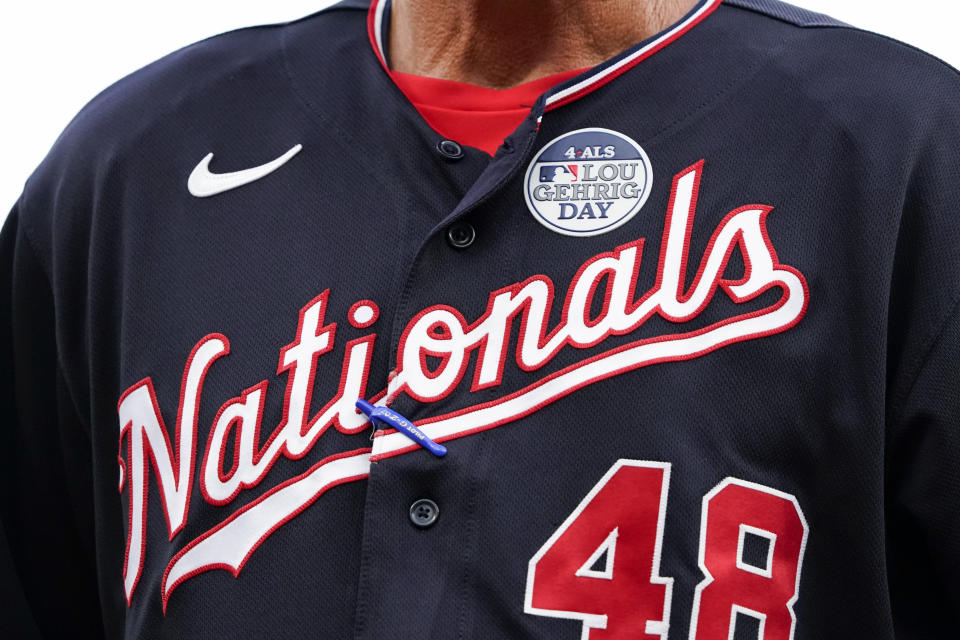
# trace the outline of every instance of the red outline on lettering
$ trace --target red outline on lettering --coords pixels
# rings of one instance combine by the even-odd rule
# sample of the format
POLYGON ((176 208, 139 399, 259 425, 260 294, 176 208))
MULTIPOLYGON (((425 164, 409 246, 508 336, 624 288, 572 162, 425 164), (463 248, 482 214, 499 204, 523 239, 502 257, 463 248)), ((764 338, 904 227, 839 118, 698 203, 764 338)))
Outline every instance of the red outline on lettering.
POLYGON ((582 316, 583 325, 588 328, 592 328, 598 326, 605 318, 609 308, 613 292, 613 279, 616 273, 612 268, 604 268, 598 272, 595 278, 591 281, 591 285, 586 295, 582 316), (601 311, 595 319, 590 319, 590 312, 593 305, 593 300, 597 289, 604 280, 606 275, 607 286, 604 295, 604 301, 601 311))
MULTIPOLYGON (((451 352, 434 351, 420 346, 420 351, 419 355, 421 371, 427 379, 434 380, 442 376, 447 367, 452 356, 451 352), (427 356, 435 357, 441 359, 439 364, 433 371, 428 365, 427 356)), ((441 321, 437 321, 428 327, 425 332, 429 336, 437 340, 452 340, 453 336, 448 326, 441 321)), ((461 367, 461 371, 457 378, 458 383, 462 377, 464 369, 466 365, 466 359, 465 357, 461 367)), ((465 320, 462 314, 457 313, 462 328, 465 320)))
MULTIPOLYGON (((118 489, 118 493, 122 495, 125 486, 126 474, 126 464, 121 454, 118 451, 117 459, 120 469, 120 477, 118 489)), ((119 444, 119 451, 122 451, 122 436, 125 431, 121 431, 121 441, 119 444)))
MULTIPOLYGON (((348 365, 351 360, 350 355, 353 348, 360 344, 367 344, 366 354, 363 365, 359 393, 360 399, 365 396, 373 354, 375 341, 377 334, 374 334, 348 341, 345 346, 345 360, 348 365)), ((353 434, 361 432, 367 429, 367 422, 361 427, 355 429, 344 426, 340 420, 340 412, 336 413, 331 423, 337 431, 346 434, 353 434)), ((336 394, 336 401, 342 400, 346 384, 349 367, 345 366, 341 370, 341 376, 336 394)), ((334 402, 330 402, 319 412, 311 422, 311 427, 319 418, 334 402)), ((386 389, 370 397, 370 402, 376 402, 386 394, 386 389)), ((327 430, 329 424, 311 442, 308 450, 312 447, 321 434, 327 430)), ((354 406, 350 409, 359 415, 361 412, 354 406)))
MULTIPOLYGON (((197 427, 200 401, 206 376, 213 363, 230 352, 230 343, 225 335, 218 333, 210 333, 196 343, 188 357, 181 380, 179 400, 176 423, 176 457, 170 443, 169 434, 162 415, 151 378, 147 377, 127 388, 117 402, 118 414, 125 399, 136 390, 145 387, 151 400, 156 419, 164 440, 174 479, 174 486, 180 486, 180 456, 183 452, 181 439, 183 406, 188 374, 198 350, 209 341, 220 340, 224 345, 222 350, 209 361, 202 371, 198 379, 190 452, 189 477, 182 480, 187 483, 184 509, 182 520, 176 528, 172 527, 167 497, 160 479, 156 455, 147 437, 142 437, 144 460, 142 491, 143 498, 140 517, 140 560, 129 594, 125 594, 128 608, 131 604, 133 595, 142 573, 146 546, 146 524, 149 496, 149 467, 152 463, 169 534, 169 542, 185 527, 189 513, 196 457, 197 427), (150 464, 146 464, 149 453, 150 464)), ((123 576, 125 583, 129 568, 129 552, 132 538, 133 522, 133 481, 127 484, 131 488, 128 503, 128 529, 124 555, 123 576)), ((121 428, 119 440, 121 451, 124 436, 129 434, 134 427, 131 420, 121 428)), ((127 450, 128 460, 132 460, 132 434, 128 438, 127 450)))
POLYGON ((337 480, 327 485, 291 514, 279 521, 272 527, 254 544, 235 569, 228 564, 220 563, 203 566, 182 576, 167 588, 166 581, 170 570, 177 560, 204 540, 223 528, 249 510, 283 488, 304 478, 321 466, 336 460, 370 452, 370 448, 360 448, 352 451, 336 454, 323 459, 298 476, 293 477, 275 486, 250 503, 239 509, 226 519, 189 543, 174 556, 167 565, 161 583, 163 610, 165 616, 168 601, 174 590, 183 582, 201 573, 218 568, 229 571, 236 579, 251 555, 263 542, 279 528, 304 511, 329 489, 342 484, 366 478, 370 474, 362 474, 337 480))
MULTIPOLYGON (((630 301, 635 292, 642 262, 642 251, 645 239, 641 238, 619 246, 611 251, 597 254, 582 264, 572 279, 563 304, 560 321, 549 334, 544 335, 554 301, 555 288, 552 279, 545 275, 535 275, 492 292, 489 296, 485 313, 469 325, 460 311, 448 305, 434 305, 422 310, 409 321, 399 339, 397 362, 400 371, 411 332, 423 316, 437 310, 445 311, 455 316, 461 324, 464 336, 468 336, 491 317, 495 309, 496 299, 505 294, 511 294, 508 305, 524 297, 505 318, 502 326, 503 348, 500 354, 497 376, 493 382, 481 385, 478 381, 482 364, 485 360, 490 333, 485 333, 474 342, 465 346, 460 370, 450 385, 438 394, 427 397, 414 393, 405 382, 398 390, 421 402, 435 402, 446 397, 459 386, 471 360, 470 353, 479 349, 471 387, 471 391, 497 386, 501 383, 507 357, 509 339, 514 318, 521 313, 521 323, 515 356, 518 367, 525 371, 534 371, 546 365, 567 345, 580 349, 590 348, 604 341, 611 335, 620 335, 632 332, 648 318, 650 314, 624 330, 609 330, 588 343, 579 343, 568 337, 538 362, 528 363, 524 361, 522 355, 527 336, 527 328, 530 321, 532 300, 538 294, 525 291, 534 282, 541 283, 547 287, 547 291, 543 316, 540 320, 540 331, 537 337, 537 349, 543 349, 557 334, 568 326, 571 299, 584 272, 594 263, 602 259, 620 260, 625 251, 635 248, 637 256, 633 265, 628 293, 628 303, 625 314, 633 313, 652 291, 638 301, 630 301)), ((421 372, 427 379, 437 379, 449 357, 448 352, 434 352, 419 346, 421 372), (444 362, 438 373, 427 370, 423 352, 444 358, 444 362)), ((608 277, 603 307, 597 318, 591 321, 585 318, 588 327, 596 326, 609 314, 613 291, 613 279, 608 277)), ((591 300, 604 273, 616 274, 612 267, 601 271, 592 282, 586 300, 591 300)), ((427 333, 440 323, 439 321, 427 327, 427 333)), ((581 313, 588 314, 590 309, 586 308, 581 313)))
MULTIPOLYGON (((190 465, 191 481, 188 485, 183 518, 181 524, 168 536, 171 542, 187 523, 192 492, 192 479, 196 469, 199 404, 206 376, 212 363, 230 352, 230 342, 223 334, 215 333, 206 336, 194 346, 187 360, 181 380, 180 403, 178 408, 176 441, 178 454, 181 446, 180 437, 186 380, 194 358, 201 347, 213 338, 223 340, 224 350, 210 360, 200 377, 197 389, 197 405, 194 411, 193 439, 190 465)), ((276 457, 265 466, 253 483, 242 482, 236 491, 226 501, 218 501, 209 497, 202 477, 205 467, 201 469, 201 493, 210 504, 224 505, 236 498, 240 491, 258 486, 282 454, 294 461, 308 455, 317 440, 331 424, 343 433, 355 433, 367 428, 366 422, 361 429, 349 429, 341 424, 338 412, 325 427, 319 431, 300 455, 294 456, 285 445, 278 450, 276 457)), ((346 342, 344 362, 337 392, 329 402, 309 422, 308 431, 333 404, 341 401, 346 384, 351 349, 356 345, 366 343, 367 347, 360 386, 361 395, 365 393, 376 333, 346 342)), ((152 382, 149 376, 128 388, 118 400, 118 409, 128 395, 142 386, 146 386, 171 460, 175 484, 179 485, 179 460, 172 456, 169 437, 152 382)), ((145 467, 144 473, 143 504, 141 510, 141 549, 139 566, 127 600, 128 608, 141 575, 146 553, 146 524, 149 497, 148 482, 148 473, 145 467)), ((124 581, 128 573, 129 549, 132 537, 133 518, 131 489, 131 499, 128 505, 128 529, 124 555, 124 581)), ((259 464, 263 456, 282 429, 282 424, 275 429, 268 441, 255 452, 254 465, 259 464)), ((171 527, 169 509, 165 496, 160 490, 168 531, 171 527)), ((145 438, 144 445, 148 451, 156 474, 157 466, 155 454, 145 438)), ((259 432, 262 421, 262 405, 257 419, 254 442, 259 441, 259 432)), ((122 452, 123 438, 131 428, 130 422, 121 429, 119 443, 122 452)), ((210 462, 209 446, 212 433, 211 428, 204 457, 205 464, 210 462)), ((371 398, 374 403, 386 393, 385 389, 371 398)), ((128 441, 128 458, 132 458, 132 439, 128 441)), ((218 465, 222 468, 222 449, 217 456, 218 465)), ((303 312, 301 315, 297 335, 302 331, 303 312)), ((316 298, 302 309, 307 308, 320 297, 327 294, 329 290, 316 298)), ((267 380, 250 389, 263 385, 265 393, 267 380)), ((289 392, 285 397, 285 406, 289 399, 289 392)), ((322 324, 322 312, 318 324, 322 324)), ((315 377, 315 367, 311 377, 315 377)), ((122 454, 117 458, 122 462, 122 454)))
MULTIPOLYGON (((122 576, 124 583, 125 598, 129 609, 132 603, 132 598, 141 577, 146 547, 145 541, 146 535, 146 524, 147 504, 149 493, 146 478, 144 482, 143 503, 141 510, 141 526, 140 557, 136 573, 128 595, 126 591, 125 584, 129 569, 129 553, 132 541, 133 521, 133 485, 132 480, 129 485, 131 489, 127 507, 127 527, 122 576)), ((132 420, 121 427, 120 438, 121 453, 123 445, 123 438, 132 428, 132 420)), ((132 459, 132 436, 127 445, 128 458, 132 459)), ((134 385, 135 386, 145 383, 153 389, 149 377, 134 385)), ((145 462, 143 470, 146 474, 147 465, 145 462)), ((125 396, 132 388, 121 397, 120 403, 125 396)))
MULTIPOLYGON (((678 301, 688 300, 699 284, 705 271, 706 264, 720 233, 736 215, 751 210, 760 210, 759 226, 766 250, 775 268, 795 275, 803 289, 803 306, 795 319, 787 325, 766 331, 735 337, 693 354, 660 358, 609 372, 568 390, 519 414, 460 433, 434 438, 439 443, 493 428, 527 416, 545 406, 593 383, 636 369, 664 362, 683 361, 702 356, 734 343, 781 333, 795 326, 805 316, 809 301, 809 291, 805 278, 796 268, 781 264, 771 242, 766 226, 766 218, 774 208, 766 205, 746 205, 730 211, 716 227, 705 251, 693 283, 683 299, 679 298, 681 291, 677 291, 678 301)), ((663 335, 635 341, 593 356, 551 374, 515 392, 500 398, 418 421, 418 427, 504 403, 530 391, 560 376, 604 358, 641 345, 659 342, 681 340, 703 334, 729 324, 774 312, 790 299, 784 295, 775 303, 765 308, 734 316, 691 332, 663 335)), ((746 251, 742 231, 738 231, 731 240, 718 270, 715 286, 722 288, 732 301, 741 304, 759 297, 774 287, 780 287, 786 294, 788 285, 782 280, 772 280, 767 286, 748 296, 736 296, 731 287, 748 281, 752 268, 750 256, 746 251), (735 245, 740 247, 745 267, 745 276, 737 281, 722 278, 735 245)), ((667 244, 679 180, 691 172, 697 172, 684 241, 683 268, 677 288, 682 289, 701 173, 705 160, 701 160, 678 174, 674 179, 661 248, 657 280, 653 288, 633 306, 633 311, 651 296, 659 292, 662 284, 667 244)), ((711 291, 700 306, 685 317, 672 317, 657 306, 624 331, 609 331, 595 344, 612 335, 633 332, 655 313, 675 323, 685 322, 699 315, 712 299, 715 291, 711 291)), ((576 286, 576 279, 598 256, 586 262, 571 282, 560 324, 547 336, 547 341, 566 324, 570 294, 576 286)), ((520 356, 529 316, 529 311, 524 316, 516 352, 519 366, 527 370, 520 356)), ((417 450, 416 444, 396 450, 372 456, 370 460, 375 461, 417 450)), ((548 318, 552 300, 552 282, 544 276, 534 276, 522 284, 538 279, 547 282, 550 292, 543 317, 548 318)), ((395 430, 388 429, 375 432, 375 438, 391 434, 395 430)), ((550 354, 550 359, 569 341, 565 341, 550 354)), ((401 349, 407 336, 406 330, 401 337, 401 349)), ((489 315, 490 304, 481 320, 489 315)))
POLYGON ((246 486, 242 480, 229 497, 223 500, 218 500, 210 496, 206 483, 206 469, 209 464, 215 464, 218 477, 222 483, 229 482, 239 469, 241 430, 244 426, 241 421, 235 418, 226 427, 216 459, 211 460, 211 451, 214 436, 223 413, 230 406, 247 403, 249 395, 256 391, 261 392, 256 421, 253 426, 254 432, 253 440, 254 446, 252 465, 257 466, 270 443, 258 451, 257 444, 260 439, 260 433, 269 382, 264 380, 242 392, 240 396, 226 401, 220 408, 213 421, 208 437, 200 473, 200 483, 201 493, 207 502, 214 505, 221 506, 230 503, 246 486), (226 474, 221 473, 225 454, 226 445, 231 429, 234 433, 234 461, 231 470, 226 474))
MULTIPOLYGON (((419 421, 421 426, 502 404, 531 391, 558 377, 623 351, 645 344, 682 340, 709 332, 726 325, 775 312, 790 300, 787 282, 781 278, 772 279, 756 292, 740 297, 734 294, 733 287, 748 282, 753 272, 753 266, 742 229, 736 230, 730 239, 704 300, 697 308, 681 317, 670 316, 657 304, 629 325, 619 329, 609 328, 598 338, 587 343, 577 343, 568 335, 547 354, 539 354, 536 362, 525 362, 522 355, 528 337, 527 330, 536 328, 527 323, 538 322, 537 349, 543 349, 569 325, 571 300, 590 266, 603 259, 622 261, 624 252, 634 249, 633 263, 605 266, 595 273, 588 284, 583 309, 577 309, 586 328, 598 326, 610 314, 616 276, 624 265, 631 269, 629 287, 625 294, 623 313, 627 316, 635 312, 654 295, 667 295, 662 289, 671 224, 680 179, 694 172, 695 176, 682 247, 681 264, 676 292, 668 293, 679 303, 687 302, 700 286, 720 235, 735 217, 747 211, 759 211, 759 220, 751 221, 747 231, 760 234, 766 254, 761 249, 754 253, 770 259, 774 269, 794 275, 803 291, 802 305, 795 318, 783 326, 734 337, 691 354, 666 356, 604 372, 560 392, 538 404, 490 423, 434 439, 439 442, 455 439, 504 425, 532 414, 541 408, 596 382, 636 369, 664 362, 673 362, 697 358, 734 343, 781 333, 795 326, 805 315, 809 301, 809 291, 803 275, 792 267, 781 264, 770 240, 765 221, 773 207, 765 205, 749 205, 737 208, 726 215, 713 231, 691 285, 685 289, 691 237, 704 160, 700 160, 675 176, 664 227, 655 285, 639 299, 635 299, 646 240, 641 238, 590 258, 581 265, 568 286, 558 324, 547 334, 548 325, 555 298, 554 282, 546 275, 535 275, 490 293, 485 313, 469 326, 461 311, 447 305, 434 305, 422 310, 408 322, 400 338, 398 349, 398 368, 412 331, 425 314, 438 310, 448 311, 462 329, 463 358, 455 381, 438 396, 424 399, 412 394, 404 383, 390 394, 391 399, 405 389, 414 399, 435 401, 447 396, 459 386, 471 360, 472 351, 478 350, 471 391, 498 386, 502 381, 514 320, 519 313, 521 320, 515 356, 518 367, 525 371, 534 371, 548 364, 560 350, 569 345, 581 349, 593 347, 613 335, 623 335, 635 331, 655 314, 677 324, 697 317, 709 304, 720 287, 735 304, 747 303, 777 286, 785 293, 771 306, 738 315, 690 332, 661 335, 635 341, 595 355, 570 365, 508 395, 419 421), (495 381, 481 385, 478 379, 492 335, 502 338, 495 381), (735 245, 739 247, 744 261, 744 276, 736 280, 723 278, 735 245), (606 282, 602 312, 594 320, 589 317, 592 300, 602 280, 606 282), (504 309, 503 320, 480 335, 471 335, 500 308, 504 309), (543 306, 543 314, 531 319, 534 300, 543 306), (507 295, 498 307, 496 300, 507 295)), ((317 335, 329 330, 329 346, 313 354, 309 382, 304 400, 304 416, 309 415, 317 368, 317 357, 333 350, 336 324, 323 325, 329 293, 328 288, 300 310, 296 339, 281 349, 277 375, 288 372, 282 419, 262 448, 257 449, 262 421, 263 404, 261 400, 254 435, 254 465, 258 464, 288 423, 293 380, 297 361, 285 367, 283 363, 286 352, 302 343, 305 312, 315 304, 322 304, 317 323, 317 335)), ((366 389, 376 333, 346 343, 337 394, 299 430, 301 437, 313 429, 324 414, 342 400, 352 362, 352 349, 361 344, 366 346, 359 392, 362 397, 366 389)), ((331 424, 344 433, 358 433, 361 429, 343 427, 338 410, 306 445, 302 453, 293 456, 285 442, 261 471, 253 484, 242 483, 231 497, 223 501, 210 500, 202 480, 200 489, 209 503, 222 505, 232 501, 241 490, 259 485, 281 455, 293 460, 304 458, 331 424)), ((303 478, 323 464, 349 455, 372 453, 369 448, 325 458, 303 473, 274 487, 186 546, 170 561, 164 574, 164 582, 172 565, 190 549, 277 491, 303 478)), ((221 334, 210 334, 195 345, 184 369, 177 418, 177 452, 180 453, 180 434, 186 379, 196 353, 207 340, 215 337, 223 340, 224 350, 212 358, 202 373, 197 388, 196 420, 205 377, 212 362, 229 352, 229 341, 221 334)), ((369 474, 361 474, 354 477, 337 480, 317 493, 300 509, 273 527, 251 549, 236 571, 227 566, 211 565, 181 577, 164 596, 164 611, 170 593, 184 580, 212 568, 230 569, 236 577, 249 555, 277 528, 300 513, 331 486, 364 478, 369 474)), ((146 378, 128 389, 120 399, 118 408, 128 394, 142 386, 147 387, 170 458, 174 462, 169 439, 150 379, 146 378)), ((235 441, 239 443, 239 427, 230 422, 216 455, 218 477, 230 479, 237 472, 239 447, 235 446, 234 467, 225 475, 221 473, 226 441, 232 428, 235 441)), ((423 346, 418 346, 421 371, 429 380, 438 377, 449 363, 453 352, 425 352, 445 359, 436 373, 426 370, 423 346)), ((145 485, 143 493, 140 567, 130 595, 139 579, 145 555, 145 527, 149 490, 145 485)), ((436 339, 453 339, 454 333, 445 322, 438 321, 427 327, 426 332, 436 339), (438 336, 434 333, 437 328, 448 329, 438 336)), ((405 447, 370 457, 371 462, 419 450, 419 446, 412 443, 405 447)), ((123 438, 131 427, 129 423, 121 429, 118 460, 122 471, 120 491, 124 488, 126 465, 123 459, 123 438)), ((132 526, 132 511, 128 508, 128 531, 123 573, 126 579, 132 526)), ((202 472, 213 460, 212 429, 208 437, 202 472)), ((192 482, 188 487, 183 522, 170 536, 170 540, 185 526, 192 482)), ((197 424, 193 425, 194 442, 191 452, 191 475, 196 455, 197 424)), ((261 388, 265 399, 268 382, 264 381, 244 392, 243 399, 255 389, 261 388)), ((214 422, 215 427, 226 407, 235 402, 236 398, 223 405, 214 422)), ((373 403, 387 396, 387 388, 372 398, 373 403)), ((373 434, 378 438, 395 432, 390 428, 373 434)), ((149 453, 156 472, 158 466, 152 447, 149 453)), ((165 515, 170 529, 169 508, 164 498, 165 515)), ((132 438, 127 448, 128 458, 132 457, 132 438)), ((179 474, 179 465, 172 464, 175 474, 179 474)), ((175 484, 179 485, 179 475, 175 475, 175 484)), ((369 301, 359 301, 352 308, 369 301)), ((148 483, 145 469, 144 484, 148 483)))
MULTIPOLYGON (((465 345, 460 370, 450 385, 436 394, 424 396, 412 391, 407 381, 398 389, 419 402, 435 402, 446 397, 458 387, 470 363, 472 350, 479 348, 471 391, 498 385, 502 380, 508 341, 514 317, 522 312, 519 334, 514 354, 518 368, 531 372, 546 366, 566 345, 581 349, 592 348, 612 336, 632 333, 656 314, 671 322, 684 323, 698 316, 711 303, 718 287, 738 304, 751 300, 777 285, 776 281, 746 299, 736 296, 731 287, 748 281, 753 268, 740 230, 735 234, 726 248, 711 288, 700 305, 684 316, 673 316, 658 305, 624 329, 609 329, 588 343, 578 343, 570 335, 536 362, 528 363, 523 358, 534 293, 526 293, 526 288, 536 280, 548 287, 543 315, 537 319, 540 326, 536 349, 543 349, 558 333, 568 328, 572 298, 586 270, 597 261, 606 258, 620 260, 624 251, 635 246, 637 250, 628 296, 626 315, 633 313, 652 296, 661 293, 672 220, 680 180, 693 172, 694 178, 682 247, 680 275, 675 296, 679 303, 686 302, 698 290, 717 241, 731 220, 745 211, 757 210, 761 212, 760 227, 766 248, 775 267, 793 272, 803 284, 805 293, 804 314, 808 297, 805 280, 797 270, 780 264, 766 229, 766 218, 773 208, 767 205, 746 205, 730 211, 716 227, 708 243, 691 284, 684 290, 690 250, 690 243, 705 160, 701 159, 674 176, 664 227, 655 285, 641 298, 629 303, 635 292, 642 261, 643 238, 621 245, 612 251, 599 254, 584 262, 571 280, 563 304, 560 321, 548 334, 544 335, 554 300, 554 284, 548 276, 538 275, 490 293, 485 313, 469 325, 458 310, 448 305, 434 305, 419 312, 406 326, 399 340, 397 363, 401 372, 411 332, 424 315, 436 310, 446 311, 460 320, 464 336, 468 336, 492 315, 497 296, 511 293, 510 302, 525 297, 506 317, 502 326, 503 347, 496 380, 483 386, 478 381, 490 334, 486 333, 475 342, 465 345), (723 276, 735 247, 739 247, 745 263, 745 275, 737 280, 726 280, 723 276)), ((592 279, 582 312, 585 327, 597 326, 609 315, 612 297, 615 271, 611 268, 601 271, 592 279), (597 318, 589 320, 589 304, 605 273, 609 273, 603 308, 597 318)), ((429 379, 436 379, 442 371, 430 372, 421 352, 419 373, 429 379)), ((652 337, 651 341, 689 336, 693 334, 652 337)), ((731 317, 724 324, 745 319, 750 314, 731 317)), ((439 357, 445 354, 428 352, 439 357)), ((720 325, 711 325, 706 331, 720 325)), ((761 311, 774 311, 775 307, 761 311)))
MULTIPOLYGON (((219 501, 209 496, 205 483, 205 465, 209 464, 210 454, 209 450, 212 439, 213 428, 208 438, 207 451, 204 456, 204 466, 201 470, 201 492, 210 504, 222 506, 234 500, 241 491, 259 486, 281 456, 293 460, 298 460, 308 455, 319 438, 332 426, 342 433, 349 434, 359 433, 367 428, 368 423, 357 429, 348 428, 341 423, 338 411, 316 434, 301 453, 297 455, 292 454, 285 444, 277 450, 274 458, 266 463, 253 481, 249 482, 243 481, 227 500, 219 501)), ((363 365, 363 374, 360 385, 361 398, 365 393, 376 333, 371 335, 348 341, 345 346, 343 365, 336 393, 314 416, 307 425, 307 433, 315 426, 320 417, 334 405, 342 400, 351 361, 349 354, 357 344, 368 344, 363 365)), ((274 441, 282 432, 283 427, 282 423, 272 432, 268 440, 259 447, 263 405, 262 404, 255 427, 254 442, 254 457, 251 465, 255 467, 261 463, 274 441)), ((221 449, 215 462, 222 468, 223 449, 221 449)), ((265 395, 267 380, 248 389, 249 392, 263 384, 265 395)), ((375 403, 385 392, 380 392, 370 400, 375 403)))
POLYGON ((356 301, 350 308, 347 315, 349 324, 359 330, 368 328, 378 321, 380 312, 378 305, 371 300, 367 299, 356 301), (364 323, 358 321, 354 318, 356 311, 362 306, 369 306, 373 311, 372 319, 364 323))
MULTIPOLYGON (((313 353, 310 363, 310 370, 304 398, 304 422, 308 423, 306 428, 309 432, 309 415, 316 375, 317 363, 319 356, 327 353, 333 349, 336 336, 336 323, 324 325, 330 289, 326 289, 300 309, 297 328, 294 341, 283 347, 280 352, 276 374, 278 376, 287 371, 287 379, 282 416, 274 434, 279 433, 289 422, 290 403, 298 364, 296 360, 287 365, 283 364, 285 357, 288 352, 302 344, 305 315, 308 310, 319 304, 320 308, 317 324, 317 333, 311 339, 327 333, 328 337, 328 345, 321 350, 313 353)), ((303 431, 305 426, 301 424, 300 435, 305 435, 303 431)))

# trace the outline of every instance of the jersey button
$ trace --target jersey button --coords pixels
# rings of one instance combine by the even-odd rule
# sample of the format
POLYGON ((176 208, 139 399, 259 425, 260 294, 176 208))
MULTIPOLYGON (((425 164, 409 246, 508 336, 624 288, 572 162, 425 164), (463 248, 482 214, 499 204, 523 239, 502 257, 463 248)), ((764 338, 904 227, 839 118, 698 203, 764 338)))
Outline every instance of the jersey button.
POLYGON ((445 139, 438 142, 437 147, 438 151, 447 158, 454 160, 462 158, 464 155, 461 145, 452 140, 445 139))
POLYGON ((476 235, 473 226, 465 222, 457 222, 447 229, 447 239, 451 246, 457 249, 464 249, 470 246, 474 242, 476 235))
POLYGON ((436 521, 439 515, 439 508, 437 504, 431 500, 427 499, 419 499, 411 505, 409 513, 412 523, 419 528, 427 528, 433 525, 436 521))

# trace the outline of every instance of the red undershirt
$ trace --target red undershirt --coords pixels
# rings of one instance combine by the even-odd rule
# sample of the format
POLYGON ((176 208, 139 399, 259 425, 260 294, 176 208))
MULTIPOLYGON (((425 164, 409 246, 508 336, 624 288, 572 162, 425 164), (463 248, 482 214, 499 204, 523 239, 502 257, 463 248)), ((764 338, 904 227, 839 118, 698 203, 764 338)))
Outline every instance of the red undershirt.
POLYGON ((583 72, 583 69, 551 75, 504 90, 491 89, 460 82, 413 75, 395 71, 390 72, 395 83, 407 97, 430 126, 441 135, 465 145, 481 149, 493 156, 505 137, 512 133, 529 114, 530 109, 540 95, 552 87, 583 72))

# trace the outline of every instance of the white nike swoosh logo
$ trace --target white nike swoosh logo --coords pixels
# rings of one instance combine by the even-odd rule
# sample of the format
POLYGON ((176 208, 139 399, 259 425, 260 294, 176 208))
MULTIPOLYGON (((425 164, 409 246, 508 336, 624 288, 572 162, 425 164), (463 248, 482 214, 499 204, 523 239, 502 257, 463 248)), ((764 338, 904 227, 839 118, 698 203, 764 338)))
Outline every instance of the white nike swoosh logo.
POLYGON ((212 196, 247 184, 262 178, 276 170, 293 158, 302 148, 302 144, 298 144, 281 156, 270 162, 256 167, 234 172, 218 174, 213 173, 208 169, 214 154, 210 153, 195 167, 188 179, 188 190, 194 196, 199 198, 212 196))

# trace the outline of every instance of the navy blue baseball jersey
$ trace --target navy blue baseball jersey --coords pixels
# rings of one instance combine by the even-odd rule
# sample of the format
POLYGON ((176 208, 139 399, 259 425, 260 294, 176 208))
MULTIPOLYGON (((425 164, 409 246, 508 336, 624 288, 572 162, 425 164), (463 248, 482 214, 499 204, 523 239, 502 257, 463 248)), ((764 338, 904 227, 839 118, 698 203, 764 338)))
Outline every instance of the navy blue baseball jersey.
POLYGON ((0 385, 4 624, 33 624, 44 637, 144 638, 850 640, 953 638, 960 633, 960 79, 949 66, 909 46, 773 0, 703 0, 670 28, 545 92, 493 156, 435 133, 389 77, 389 2, 348 0, 300 21, 227 33, 178 51, 108 88, 76 117, 26 185, 3 229, 0 385))

